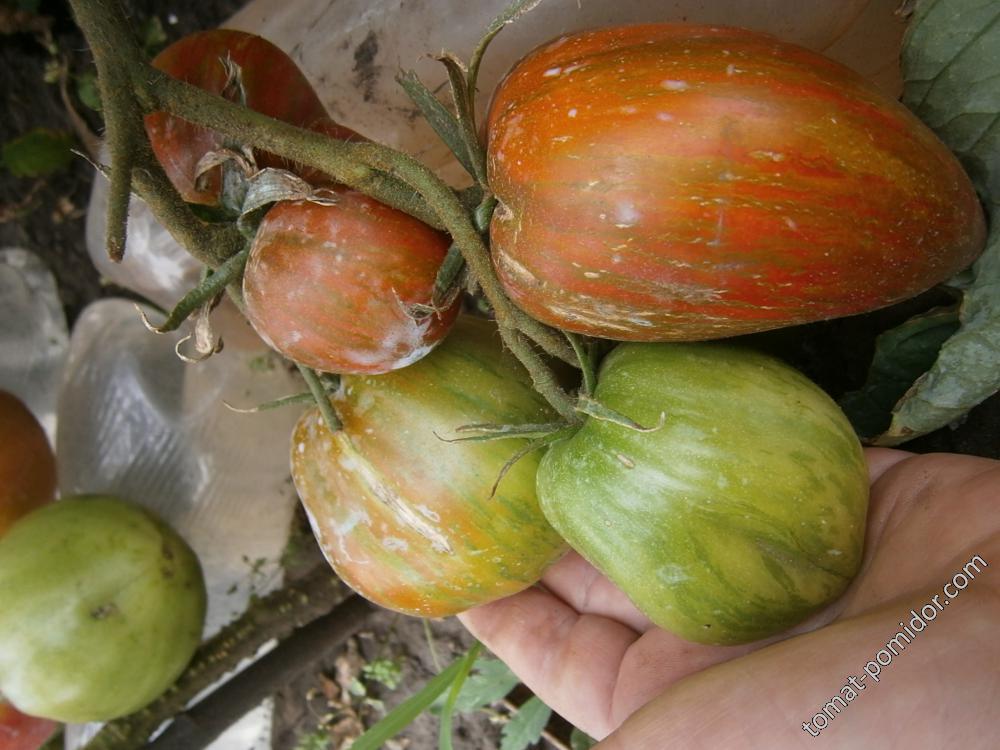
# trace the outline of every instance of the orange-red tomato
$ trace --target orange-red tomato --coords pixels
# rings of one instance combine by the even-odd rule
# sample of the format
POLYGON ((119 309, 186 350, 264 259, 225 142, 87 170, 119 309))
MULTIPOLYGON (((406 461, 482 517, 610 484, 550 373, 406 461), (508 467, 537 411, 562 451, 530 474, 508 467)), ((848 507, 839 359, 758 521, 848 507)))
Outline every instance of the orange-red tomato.
POLYGON ((29 409, 17 398, 8 392, 0 391, 0 537, 20 517, 53 499, 56 488, 56 467, 55 458, 43 429, 29 409))
POLYGON ((54 732, 58 726, 56 722, 46 719, 29 716, 20 712, 8 703, 0 699, 0 750, 38 750, 54 732))
POLYGON ((531 53, 515 66, 496 91, 488 118, 488 179, 500 202, 491 225, 493 258, 501 281, 514 301, 537 319, 572 331, 623 340, 688 340, 718 338, 862 312, 915 295, 967 266, 983 248, 985 222, 976 194, 956 158, 914 115, 850 70, 815 53, 763 34, 739 29, 665 24, 607 28, 561 37, 531 53))
POLYGON ((353 191, 337 189, 333 206, 301 200, 276 203, 260 224, 245 271, 244 287, 247 315, 259 335, 275 349, 292 360, 323 371, 343 373, 380 373, 406 366, 428 353, 446 334, 459 311, 460 299, 445 310, 415 318, 408 309, 413 304, 430 305, 436 275, 449 246, 448 237, 406 214, 353 191))

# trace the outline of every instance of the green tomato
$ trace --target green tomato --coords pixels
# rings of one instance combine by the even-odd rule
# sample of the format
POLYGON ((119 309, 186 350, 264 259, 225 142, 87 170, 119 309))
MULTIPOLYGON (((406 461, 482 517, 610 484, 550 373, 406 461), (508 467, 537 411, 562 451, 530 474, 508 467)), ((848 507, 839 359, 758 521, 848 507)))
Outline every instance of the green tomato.
POLYGON ((136 711, 163 693, 177 678, 200 643, 206 607, 206 591, 199 562, 189 547, 175 532, 144 509, 109 496, 82 496, 62 500, 37 510, 18 521, 0 542, 0 691, 22 712, 64 722, 104 721, 136 711))
POLYGON ((642 432, 591 417, 574 436, 552 446, 543 459, 537 475, 539 498, 547 518, 574 548, 619 586, 654 623, 689 640, 714 644, 750 642, 784 630, 839 596, 855 574, 861 561, 868 493, 868 475, 860 445, 844 415, 827 395, 793 368, 764 355, 732 345, 702 344, 630 344, 618 346, 603 363, 594 397, 604 405, 646 426, 663 423, 658 430, 642 432))

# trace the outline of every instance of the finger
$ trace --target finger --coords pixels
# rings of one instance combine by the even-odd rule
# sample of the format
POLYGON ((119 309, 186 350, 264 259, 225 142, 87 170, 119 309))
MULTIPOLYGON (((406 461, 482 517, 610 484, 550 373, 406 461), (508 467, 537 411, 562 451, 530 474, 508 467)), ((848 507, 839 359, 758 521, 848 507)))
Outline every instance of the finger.
POLYGON ((708 646, 692 643, 654 627, 641 636, 616 620, 590 614, 581 615, 551 593, 537 587, 458 615, 467 628, 509 667, 558 714, 595 737, 604 737, 637 709, 679 679, 707 667, 737 657, 766 645, 766 641, 735 647, 708 646))
POLYGON ((873 484, 891 467, 900 462, 914 456, 915 454, 905 451, 887 448, 866 448, 864 451, 865 457, 868 464, 870 483, 873 484))
POLYGON ((990 709, 1000 688, 1000 672, 991 668, 1000 657, 992 626, 1000 615, 1000 600, 983 577, 982 588, 967 590, 927 628, 888 644, 900 630, 898 622, 925 603, 932 589, 884 604, 877 610, 707 670, 676 684, 638 711, 599 747, 603 750, 663 750, 697 748, 767 748, 774 750, 815 747, 819 733, 834 747, 992 747, 987 737, 995 736, 990 709))
POLYGON ((615 683, 623 657, 628 649, 639 637, 635 631, 620 622, 595 615, 581 615, 555 595, 539 588, 532 588, 512 596, 462 613, 459 618, 470 632, 511 668, 546 704, 573 724, 596 736, 605 736, 612 726, 610 711, 615 683))
POLYGON ((638 633, 645 632, 653 626, 647 617, 641 613, 623 592, 577 553, 571 551, 546 571, 542 578, 542 585, 579 613, 597 615, 619 621, 638 633))

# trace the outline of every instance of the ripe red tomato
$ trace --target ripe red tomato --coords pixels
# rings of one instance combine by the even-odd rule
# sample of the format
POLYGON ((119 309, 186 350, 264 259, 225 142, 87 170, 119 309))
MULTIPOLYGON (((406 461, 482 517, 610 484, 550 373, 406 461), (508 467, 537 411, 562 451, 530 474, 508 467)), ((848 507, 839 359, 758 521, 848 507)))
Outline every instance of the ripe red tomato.
POLYGON ((444 337, 459 311, 460 299, 444 311, 415 320, 407 311, 407 305, 430 304, 435 278, 449 246, 448 237, 402 212, 355 192, 338 188, 334 206, 302 201, 286 201, 275 204, 260 223, 245 271, 244 286, 247 314, 257 333, 275 349, 292 360, 323 371, 343 373, 379 373, 403 367, 425 355, 444 337))
POLYGON ((57 727, 57 723, 47 719, 29 716, 20 712, 8 703, 0 699, 0 750, 38 750, 55 731, 57 727))
POLYGON ((17 397, 0 390, 0 537, 17 519, 54 498, 56 487, 56 467, 55 458, 43 429, 28 408, 17 397))
POLYGON ((525 439, 468 443, 443 442, 461 425, 473 423, 535 423, 552 421, 556 414, 534 390, 526 372, 502 346, 494 325, 481 319, 461 318, 446 341, 426 358, 403 370, 379 376, 347 376, 333 401, 344 427, 332 435, 314 408, 304 415, 294 430, 291 455, 293 479, 325 555, 340 576, 358 592, 382 606, 410 614, 431 617, 447 616, 521 590, 536 582, 544 569, 566 550, 565 544, 541 515, 534 485, 539 453, 528 454, 512 467, 491 499, 491 487, 509 458, 525 444, 525 439))
MULTIPOLYGON (((268 116, 342 140, 356 140, 362 137, 331 119, 305 76, 283 51, 263 38, 240 31, 217 29, 189 35, 166 48, 152 61, 153 65, 173 77, 215 94, 221 94, 227 81, 227 72, 222 62, 227 56, 241 68, 247 107, 268 116)), ((195 186, 198 162, 207 153, 221 149, 226 143, 219 134, 162 112, 146 116, 145 124, 154 152, 171 181, 187 202, 213 205, 218 202, 219 183, 218 170, 210 174, 205 187, 199 190, 195 186)), ((258 151, 255 153, 259 167, 293 168, 288 162, 271 154, 258 151)), ((322 176, 313 169, 295 168, 305 180, 315 180, 322 176)))
POLYGON ((494 265, 512 299, 536 318, 571 331, 624 340, 688 340, 718 338, 862 312, 915 295, 968 265, 984 246, 984 219, 975 192, 954 156, 911 113, 850 70, 815 53, 762 34, 738 29, 673 25, 644 25, 603 29, 564 36, 536 50, 518 63, 496 90, 488 118, 489 181, 501 203, 491 224, 494 265))

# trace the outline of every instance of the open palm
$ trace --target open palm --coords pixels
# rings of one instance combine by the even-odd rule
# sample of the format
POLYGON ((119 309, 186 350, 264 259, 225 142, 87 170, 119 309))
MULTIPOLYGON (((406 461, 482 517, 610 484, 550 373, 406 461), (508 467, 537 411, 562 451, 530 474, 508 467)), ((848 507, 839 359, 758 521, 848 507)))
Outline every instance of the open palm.
POLYGON ((839 601, 796 628, 774 639, 736 647, 706 646, 688 642, 653 626, 616 587, 573 552, 546 572, 541 585, 459 615, 469 630, 505 661, 540 697, 572 723, 604 741, 601 749, 727 748, 856 747, 862 743, 881 748, 997 747, 1000 737, 990 713, 1000 699, 1000 644, 996 627, 1000 620, 1000 461, 947 454, 919 456, 900 451, 873 448, 867 451, 872 487, 865 555, 860 574, 839 601), (924 627, 886 650, 888 643, 936 595, 939 606, 924 627), (968 569, 964 588, 943 589, 977 554, 984 564, 968 569), (833 696, 848 696, 826 707, 833 696))

